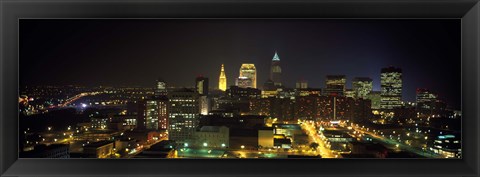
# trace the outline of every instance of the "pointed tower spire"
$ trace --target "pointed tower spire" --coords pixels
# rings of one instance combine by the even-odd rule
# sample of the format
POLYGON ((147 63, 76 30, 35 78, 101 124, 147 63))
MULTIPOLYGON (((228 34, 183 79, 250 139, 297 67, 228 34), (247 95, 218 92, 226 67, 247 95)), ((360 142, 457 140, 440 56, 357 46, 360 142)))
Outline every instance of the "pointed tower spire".
POLYGON ((280 61, 280 59, 277 53, 277 52, 276 50, 273 58, 272 61, 280 61))
POLYGON ((224 64, 221 65, 221 70, 219 78, 219 90, 225 91, 226 90, 227 80, 224 68, 224 64))

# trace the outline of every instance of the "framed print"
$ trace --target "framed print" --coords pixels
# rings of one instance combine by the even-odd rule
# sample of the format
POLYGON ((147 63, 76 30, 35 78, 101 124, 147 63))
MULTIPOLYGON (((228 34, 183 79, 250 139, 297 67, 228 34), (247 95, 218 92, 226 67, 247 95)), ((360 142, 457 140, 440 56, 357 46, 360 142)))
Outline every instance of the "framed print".
POLYGON ((1 134, 2 176, 68 175, 191 176, 478 176, 478 128, 479 6, 478 1, 325 1, 104 1, 40 1, 2 1, 1 98, 1 134))

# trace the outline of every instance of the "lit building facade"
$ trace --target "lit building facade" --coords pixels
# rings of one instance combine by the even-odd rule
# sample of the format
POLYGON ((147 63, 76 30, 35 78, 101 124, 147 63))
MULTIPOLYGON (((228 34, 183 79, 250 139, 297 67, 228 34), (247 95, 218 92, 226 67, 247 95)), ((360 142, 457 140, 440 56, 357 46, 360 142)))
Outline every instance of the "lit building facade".
POLYGON ((169 140, 173 140, 179 143, 187 143, 192 141, 194 137, 195 129, 199 116, 199 110, 198 95, 196 91, 189 89, 184 88, 176 90, 169 92, 169 101, 168 132, 169 140))
POLYGON ((357 77, 352 80, 352 89, 353 89, 355 93, 355 97, 353 98, 361 98, 365 99, 370 92, 372 91, 373 87, 373 82, 371 78, 365 77, 357 77))
POLYGON ((199 104, 200 114, 204 115, 208 115, 208 113, 210 110, 210 101, 208 96, 209 94, 209 83, 208 78, 201 76, 200 76, 196 78, 195 90, 196 90, 199 96, 199 104))
POLYGON ((155 96, 166 96, 167 94, 167 87, 166 83, 163 79, 159 79, 156 81, 155 96))
POLYGON ((221 148, 228 148, 229 146, 229 128, 225 126, 202 126, 199 130, 195 132, 195 141, 194 145, 200 147, 221 148))
POLYGON ((252 79, 247 77, 241 77, 237 78, 236 82, 236 86, 243 88, 252 88, 252 79))
POLYGON ((380 105, 381 109, 386 110, 392 110, 395 108, 401 107, 402 105, 402 70, 399 68, 391 67, 387 67, 389 68, 382 68, 381 71, 381 103, 380 105))
POLYGON ((308 87, 308 82, 307 81, 302 79, 302 80, 297 81, 296 86, 297 89, 307 89, 308 87))
POLYGON ((145 121, 146 129, 151 130, 157 130, 158 128, 158 121, 159 113, 158 106, 159 106, 157 101, 155 100, 146 100, 145 103, 145 121))
POLYGON ((276 51, 275 53, 271 63, 270 78, 274 83, 275 86, 282 86, 281 75, 280 59, 276 51))
POLYGON ((377 110, 380 109, 381 97, 381 92, 379 91, 371 91, 370 93, 366 95, 366 99, 371 100, 371 109, 377 110))
POLYGON ((239 74, 239 78, 244 77, 249 78, 251 81, 251 85, 247 86, 248 87, 257 88, 257 80, 256 69, 254 65, 255 64, 242 64, 240 68, 239 74))
POLYGON ((224 68, 224 66, 222 63, 221 70, 219 78, 219 90, 225 91, 227 88, 227 80, 224 68))
POLYGON ((346 89, 344 93, 344 96, 350 98, 355 98, 355 94, 356 95, 354 90, 352 89, 346 89))
POLYGON ((143 112, 144 116, 144 120, 145 128, 148 130, 166 130, 168 126, 168 99, 164 96, 159 96, 151 99, 146 99, 143 103, 145 108, 143 112))
POLYGON ((346 76, 344 75, 328 75, 327 74, 325 83, 326 87, 324 90, 324 94, 327 95, 344 95, 346 82, 346 76))
POLYGON ((432 103, 436 103, 434 102, 436 101, 438 96, 434 93, 433 94, 430 90, 422 88, 420 88, 416 90, 416 96, 417 110, 426 109, 426 110, 430 110, 432 107, 432 103))
POLYGON ((202 96, 207 95, 208 95, 209 89, 209 79, 205 77, 201 76, 200 76, 196 78, 195 83, 195 88, 198 94, 202 96))

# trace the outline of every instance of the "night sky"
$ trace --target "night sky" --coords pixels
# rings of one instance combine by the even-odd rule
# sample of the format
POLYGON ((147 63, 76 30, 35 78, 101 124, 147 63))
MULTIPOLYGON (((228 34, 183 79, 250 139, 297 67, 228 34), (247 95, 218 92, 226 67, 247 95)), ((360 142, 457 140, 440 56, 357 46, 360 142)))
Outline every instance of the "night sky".
POLYGON ((179 20, 151 19, 57 20, 21 19, 20 24, 20 85, 61 85, 74 84, 90 86, 106 85, 115 86, 154 86, 157 78, 162 78, 172 86, 193 86, 196 75, 202 75, 210 78, 210 87, 218 87, 218 78, 221 64, 225 63, 228 85, 233 85, 238 74, 241 63, 254 63, 257 69, 257 84, 260 88, 269 76, 270 63, 276 49, 281 60, 283 84, 289 87, 294 87, 296 81, 302 78, 308 81, 310 87, 324 87, 325 74, 347 74, 347 88, 351 88, 351 78, 359 76, 371 77, 374 81, 374 90, 380 90, 380 71, 382 67, 393 66, 403 68, 403 99, 407 101, 415 101, 415 88, 428 88, 435 91, 453 107, 459 108, 461 99, 461 23, 459 19, 389 20, 385 19, 355 20, 327 19, 307 20, 249 20, 245 19, 241 20, 179 20))

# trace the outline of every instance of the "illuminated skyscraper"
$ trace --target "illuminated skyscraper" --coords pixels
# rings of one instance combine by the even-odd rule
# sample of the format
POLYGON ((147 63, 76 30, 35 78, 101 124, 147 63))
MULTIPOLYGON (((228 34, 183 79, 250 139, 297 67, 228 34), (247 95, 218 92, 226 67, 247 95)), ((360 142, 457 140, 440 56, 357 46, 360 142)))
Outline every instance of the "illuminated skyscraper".
POLYGON ((209 86, 208 88, 209 81, 208 83, 208 78, 201 76, 200 76, 196 78, 196 82, 195 87, 196 90, 199 95, 199 104, 200 114, 205 115, 207 115, 210 110, 210 102, 208 94, 209 86))
POLYGON ((163 130, 167 129, 167 123, 168 113, 167 109, 168 105, 168 99, 164 96, 155 96, 154 98, 148 99, 142 101, 141 104, 143 104, 141 112, 142 121, 137 121, 137 122, 144 123, 144 125, 140 125, 140 127, 146 126, 144 128, 148 130, 156 130, 163 129, 163 130))
POLYGON ((169 140, 174 140, 179 143, 185 143, 192 142, 194 137, 195 127, 197 126, 199 114, 200 113, 199 106, 198 94, 195 90, 183 88, 169 92, 168 99, 169 97, 168 132, 169 140))
POLYGON ((371 78, 365 77, 357 77, 352 80, 352 88, 355 93, 355 97, 353 98, 361 98, 365 99, 368 94, 372 91, 373 87, 373 83, 371 78))
POLYGON ((382 68, 381 71, 381 97, 380 108, 386 110, 391 110, 395 108, 403 106, 402 105, 402 70, 399 68, 391 67, 387 67, 389 68, 382 68))
POLYGON ((276 51, 275 53, 271 63, 270 78, 273 82, 274 82, 275 86, 282 86, 281 79, 281 74, 280 59, 276 51))
POLYGON ((344 75, 327 75, 325 85, 326 85, 325 92, 326 95, 344 95, 345 89, 346 80, 346 76, 344 75))
POLYGON ((247 78, 251 80, 251 85, 246 86, 246 87, 257 88, 256 79, 257 78, 256 73, 256 69, 254 65, 255 64, 242 64, 240 68, 239 77, 240 78, 246 77, 247 78))
POLYGON ((219 90, 226 91, 227 87, 227 80, 226 75, 224 70, 224 66, 222 63, 221 70, 219 78, 219 90))

